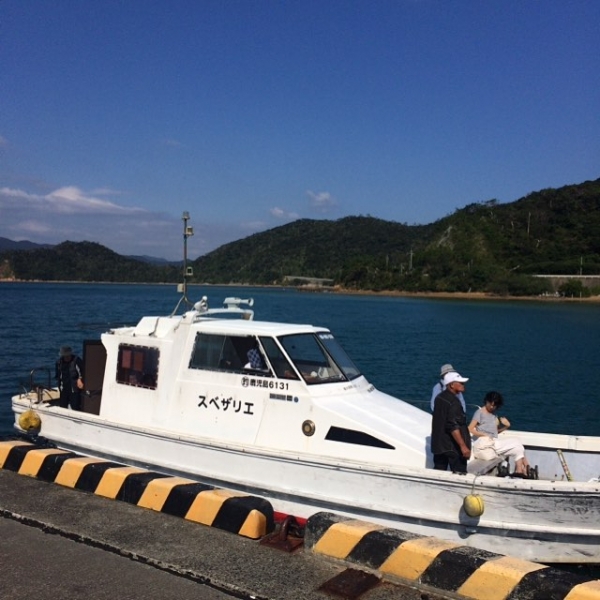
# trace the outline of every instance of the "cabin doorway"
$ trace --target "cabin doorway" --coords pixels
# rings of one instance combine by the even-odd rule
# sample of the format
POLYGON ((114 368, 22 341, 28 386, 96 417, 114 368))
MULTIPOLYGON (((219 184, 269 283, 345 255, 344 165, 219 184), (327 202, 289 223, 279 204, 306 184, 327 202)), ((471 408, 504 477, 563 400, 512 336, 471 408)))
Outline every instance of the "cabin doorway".
POLYGON ((106 350, 101 341, 102 340, 85 340, 83 344, 83 365, 85 388, 85 392, 82 396, 81 411, 87 413, 100 414, 100 409, 104 376, 106 364, 106 350))

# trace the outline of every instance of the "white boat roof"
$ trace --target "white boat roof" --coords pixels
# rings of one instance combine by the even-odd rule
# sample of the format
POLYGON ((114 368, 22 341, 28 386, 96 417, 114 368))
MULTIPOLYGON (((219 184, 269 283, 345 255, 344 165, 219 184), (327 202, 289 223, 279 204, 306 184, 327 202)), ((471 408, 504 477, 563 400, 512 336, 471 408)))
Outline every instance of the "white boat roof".
POLYGON ((329 331, 327 328, 314 326, 309 324, 289 324, 277 322, 246 320, 214 319, 203 319, 193 324, 200 329, 213 332, 236 333, 276 336, 304 333, 325 332, 329 331))
POLYGON ((114 329, 110 332, 116 335, 148 336, 159 338, 168 336, 183 323, 189 323, 190 327, 196 330, 234 335, 277 336, 320 332, 328 332, 328 328, 318 327, 307 324, 289 324, 277 322, 259 321, 238 319, 208 318, 197 319, 193 320, 185 316, 144 316, 135 327, 129 327, 114 329))

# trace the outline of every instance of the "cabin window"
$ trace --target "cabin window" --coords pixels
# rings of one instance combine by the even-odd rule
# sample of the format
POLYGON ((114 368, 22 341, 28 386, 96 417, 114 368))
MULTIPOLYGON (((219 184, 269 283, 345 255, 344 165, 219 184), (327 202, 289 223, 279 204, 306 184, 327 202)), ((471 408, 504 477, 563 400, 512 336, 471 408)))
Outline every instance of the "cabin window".
POLYGON ((310 333, 282 336, 278 339, 307 384, 318 384, 350 380, 357 377, 361 374, 346 354, 336 341, 330 332, 321 332, 317 334, 310 333))
POLYGON ((330 332, 322 332, 317 334, 318 339, 325 348, 327 352, 341 369, 346 377, 350 380, 352 380, 360 376, 361 374, 359 370, 335 338, 330 332))
MULTIPOLYGON (((257 338, 250 336, 236 336, 215 334, 197 333, 191 358, 188 368, 225 371, 230 372, 250 372, 257 375, 272 376, 265 360, 265 369, 256 370, 248 368, 249 359, 248 352, 258 344, 257 338)), ((259 351, 264 360, 264 351, 259 344, 259 351)))
POLYGON ((274 339, 269 337, 260 337, 261 344, 265 351, 277 377, 284 379, 293 379, 297 380, 300 379, 281 349, 274 339))
POLYGON ((199 333, 196 336, 194 347, 189 366, 190 368, 199 369, 218 369, 221 358, 223 356, 226 343, 226 336, 210 335, 199 333))
POLYGON ((153 347, 146 347, 121 344, 119 348, 116 379, 118 383, 152 389, 156 389, 158 376, 159 350, 153 347))

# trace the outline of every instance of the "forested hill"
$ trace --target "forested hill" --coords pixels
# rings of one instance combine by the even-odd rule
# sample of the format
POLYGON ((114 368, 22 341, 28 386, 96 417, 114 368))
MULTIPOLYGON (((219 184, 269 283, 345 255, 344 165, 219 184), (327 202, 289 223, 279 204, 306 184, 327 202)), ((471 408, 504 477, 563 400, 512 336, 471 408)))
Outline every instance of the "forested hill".
MULTIPOLYGON (((302 219, 225 245, 191 263, 195 282, 260 284, 278 284, 290 277, 328 278, 347 288, 383 290, 430 291, 489 291, 497 293, 530 294, 545 291, 544 282, 528 276, 535 273, 558 274, 600 274, 600 183, 599 179, 556 189, 544 189, 511 203, 501 204, 494 200, 471 204, 433 223, 426 225, 409 225, 363 216, 346 217, 335 221, 302 219)), ((171 265, 153 265, 123 257, 97 244, 65 242, 54 248, 0 252, 0 276, 24 279, 99 281, 174 282, 181 278, 181 269, 171 265)))
POLYGON ((15 278, 21 280, 111 282, 175 282, 181 279, 181 269, 171 265, 157 265, 122 256, 97 243, 89 242, 73 242, 67 241, 55 246, 25 251, 7 251, 0 253, 0 278, 15 278))
POLYGON ((579 184, 535 192, 513 203, 501 204, 494 200, 471 204, 431 224, 410 226, 368 217, 349 217, 334 221, 301 220, 225 245, 195 261, 194 270, 203 281, 216 282, 273 283, 290 276, 330 278, 347 288, 382 290, 431 291, 491 291, 499 293, 540 293, 545 290, 543 282, 530 280, 529 274, 578 274, 581 268, 585 274, 600 274, 600 179, 579 184))
POLYGON ((435 229, 435 225, 411 226, 363 216, 343 218, 335 221, 302 219, 225 245, 194 261, 194 269, 206 282, 248 282, 268 284, 292 276, 330 278, 339 281, 347 277, 349 272, 370 265, 378 265, 382 258, 391 266, 401 263, 409 255, 411 248, 419 246, 422 239, 430 238, 435 229))

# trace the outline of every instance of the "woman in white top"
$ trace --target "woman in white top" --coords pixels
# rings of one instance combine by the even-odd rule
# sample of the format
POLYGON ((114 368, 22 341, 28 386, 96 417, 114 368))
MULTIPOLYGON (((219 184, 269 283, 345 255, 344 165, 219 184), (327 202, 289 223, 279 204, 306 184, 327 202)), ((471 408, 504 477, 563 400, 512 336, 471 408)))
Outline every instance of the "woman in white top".
POLYGON ((510 421, 505 417, 497 417, 495 413, 503 405, 504 401, 501 394, 493 391, 487 393, 484 399, 484 406, 476 411, 469 425, 469 431, 474 439, 473 448, 473 455, 475 459, 489 460, 497 456, 514 458, 515 464, 515 474, 527 477, 529 473, 529 464, 526 458, 523 445, 515 438, 505 437, 499 438, 497 435, 510 427, 510 421))

